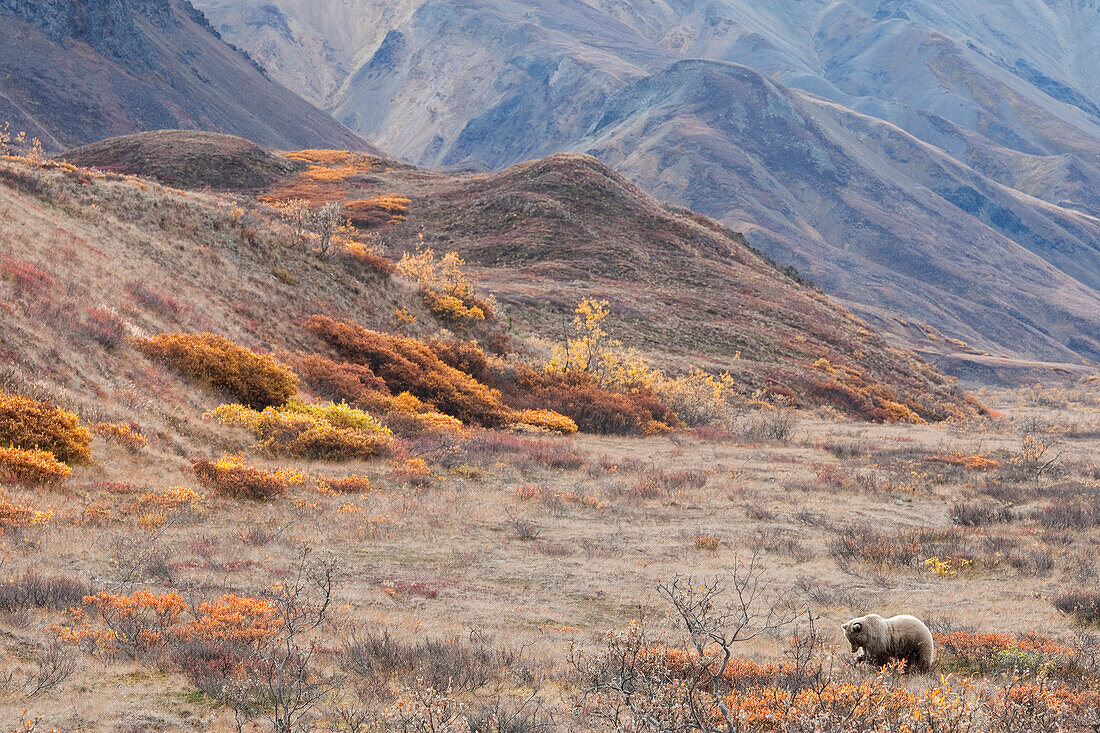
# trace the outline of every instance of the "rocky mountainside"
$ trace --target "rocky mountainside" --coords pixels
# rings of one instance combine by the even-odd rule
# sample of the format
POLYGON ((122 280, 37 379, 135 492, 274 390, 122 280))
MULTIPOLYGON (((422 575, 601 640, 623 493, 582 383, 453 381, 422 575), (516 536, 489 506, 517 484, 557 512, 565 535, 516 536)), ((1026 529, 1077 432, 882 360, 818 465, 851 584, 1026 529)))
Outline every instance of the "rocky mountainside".
POLYGON ((267 145, 286 147, 320 145, 365 148, 367 144, 354 133, 269 77, 243 53, 226 44, 198 10, 185 0, 140 0, 136 2, 93 0, 77 3, 66 0, 0 0, 0 119, 39 138, 47 150, 57 150, 123 133, 166 128, 193 128, 234 133, 267 145))
POLYGON ((954 352, 953 338, 974 351, 1059 362, 1100 359, 1100 310, 1097 221, 1100 216, 1100 91, 1093 70, 1100 47, 1100 12, 1090 0, 1004 0, 998 3, 879 0, 735 0, 623 3, 606 0, 554 0, 536 3, 493 0, 305 3, 298 0, 203 0, 199 3, 226 38, 245 47, 275 75, 384 148, 417 163, 497 168, 560 150, 593 153, 661 198, 696 209, 747 233, 751 242, 782 262, 797 265, 825 288, 911 345, 934 352, 954 352))

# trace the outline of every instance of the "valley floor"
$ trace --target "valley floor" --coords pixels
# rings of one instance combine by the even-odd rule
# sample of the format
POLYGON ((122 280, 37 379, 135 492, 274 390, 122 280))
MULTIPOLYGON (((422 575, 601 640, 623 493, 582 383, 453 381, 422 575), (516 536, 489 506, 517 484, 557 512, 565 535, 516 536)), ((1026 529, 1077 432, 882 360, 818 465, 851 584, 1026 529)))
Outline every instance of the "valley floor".
MULTIPOLYGON (((392 706, 422 699, 429 681, 454 688, 447 704, 472 715, 485 710, 522 710, 511 730, 588 730, 609 724, 579 702, 585 681, 571 661, 604 647, 607 631, 645 620, 653 637, 671 645, 683 642, 677 618, 655 584, 688 574, 701 583, 757 556, 772 594, 790 594, 795 606, 816 616, 826 660, 845 667, 840 622, 862 613, 911 613, 925 619, 941 640, 955 633, 1041 634, 1084 668, 1087 628, 1051 602, 1069 591, 1098 587, 1100 399, 1095 381, 1073 389, 1033 389, 977 395, 1006 417, 965 423, 918 426, 831 421, 800 412, 786 439, 747 444, 728 434, 633 438, 475 432, 451 445, 427 446, 418 461, 345 463, 281 462, 278 467, 305 472, 304 481, 284 496, 262 504, 208 494, 184 501, 148 498, 176 486, 197 487, 194 476, 146 454, 96 440, 93 466, 77 468, 62 489, 5 489, 7 500, 54 513, 34 526, 6 529, 1 539, 6 589, 0 587, 0 639, 7 661, 0 715, 9 730, 231 730, 251 715, 261 730, 278 729, 267 708, 234 711, 200 691, 181 669, 178 653, 153 643, 106 643, 91 632, 58 646, 56 623, 75 633, 118 624, 125 636, 126 610, 100 616, 80 595, 104 590, 119 598, 145 589, 162 598, 175 590, 192 610, 226 595, 261 596, 275 583, 294 586, 295 568, 304 569, 302 596, 329 588, 308 570, 336 566, 331 603, 321 624, 300 634, 324 689, 295 715, 318 730, 375 730, 350 720, 350 710, 385 710, 387 724, 402 730, 433 730, 392 706), (368 475, 370 489, 343 495, 316 485, 317 476, 368 475), (76 588, 33 597, 19 590, 37 578, 68 578, 76 588), (53 665, 74 667, 27 697, 53 665), (70 599, 85 615, 65 613, 70 599)), ((738 656, 763 664, 784 660, 783 633, 735 646, 738 656)), ((940 655, 940 672, 976 672, 958 649, 940 655)), ((978 667, 991 680, 1012 666, 978 667)), ((913 690, 935 683, 933 676, 910 679, 913 690)))

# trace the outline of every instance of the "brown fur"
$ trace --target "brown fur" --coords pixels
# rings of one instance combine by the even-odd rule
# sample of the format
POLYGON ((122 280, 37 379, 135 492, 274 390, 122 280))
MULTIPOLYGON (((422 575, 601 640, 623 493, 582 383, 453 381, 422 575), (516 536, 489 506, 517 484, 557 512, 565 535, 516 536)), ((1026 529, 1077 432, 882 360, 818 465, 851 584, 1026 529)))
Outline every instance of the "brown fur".
POLYGON ((883 666, 896 661, 904 661, 908 670, 927 671, 932 667, 934 651, 933 637, 926 625, 918 619, 909 615, 898 615, 887 619, 874 613, 852 619, 842 625, 852 652, 858 654, 857 661, 883 666))

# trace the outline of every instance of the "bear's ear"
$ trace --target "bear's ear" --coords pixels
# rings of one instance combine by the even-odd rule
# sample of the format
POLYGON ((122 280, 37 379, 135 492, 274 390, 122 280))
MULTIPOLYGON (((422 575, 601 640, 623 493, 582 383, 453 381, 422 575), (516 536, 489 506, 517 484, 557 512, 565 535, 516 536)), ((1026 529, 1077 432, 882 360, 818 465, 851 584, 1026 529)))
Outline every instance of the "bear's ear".
POLYGON ((852 623, 851 629, 853 633, 858 633, 861 629, 862 624, 859 622, 856 622, 852 623))

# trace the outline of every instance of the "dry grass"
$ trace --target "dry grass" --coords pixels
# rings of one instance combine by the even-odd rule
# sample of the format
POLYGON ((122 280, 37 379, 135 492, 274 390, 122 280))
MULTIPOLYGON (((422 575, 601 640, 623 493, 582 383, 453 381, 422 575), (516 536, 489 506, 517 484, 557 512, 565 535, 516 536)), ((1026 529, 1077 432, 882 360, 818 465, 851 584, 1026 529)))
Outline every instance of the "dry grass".
MULTIPOLYGON (((288 637, 299 655, 282 658, 284 671, 305 660, 300 682, 320 695, 301 723, 316 730, 401 715, 411 730, 415 705, 453 711, 478 725, 504 714, 518 731, 599 730, 599 718, 581 716, 572 653, 598 654, 609 630, 645 618, 667 647, 683 642, 654 583, 686 573, 709 579, 757 551, 771 585, 817 615, 827 660, 846 671, 838 622, 862 612, 916 613, 944 635, 940 670, 973 674, 993 692, 1008 670, 1056 669, 1058 681, 1096 678, 1087 643, 1100 532, 1092 513, 1100 487, 1094 444, 1100 409, 1088 382, 1057 396, 994 392, 981 396, 1009 417, 960 424, 864 423, 801 409, 781 440, 746 431, 668 432, 656 435, 518 434, 501 429, 391 432, 344 406, 315 404, 315 397, 396 400, 380 363, 339 364, 303 326, 317 312, 383 332, 407 327, 427 345, 439 326, 410 285, 381 280, 368 291, 341 268, 285 246, 286 231, 257 228, 256 243, 222 200, 107 176, 77 185, 57 170, 39 190, 0 185, 0 203, 16 217, 9 233, 18 259, 47 275, 24 286, 0 277, 0 354, 13 366, 1 374, 3 391, 60 406, 107 436, 139 424, 145 448, 96 439, 62 488, 6 486, 0 507, 0 647, 11 661, 12 683, 0 689, 0 719, 40 718, 39 730, 236 730, 235 712, 253 709, 259 730, 273 729, 270 694, 238 682, 272 668, 288 637), (77 297, 121 317, 135 333, 222 333, 234 343, 263 345, 303 374, 302 407, 229 408, 234 426, 214 420, 220 399, 173 367, 144 359, 125 343, 113 346, 72 325, 63 303, 77 297), (370 437, 371 450, 359 453, 285 450, 317 421, 370 437), (29 698, 39 669, 50 670, 51 627, 61 624, 79 637, 63 640, 74 667, 63 680, 29 698), (194 472, 191 457, 231 455, 245 453, 207 484, 194 472), (314 561, 327 550, 340 560, 327 604, 325 564, 314 561), (296 274, 294 286, 270 276, 275 265, 296 274), (392 320, 398 307, 417 316, 412 324, 392 320), (126 608, 144 625, 118 626, 126 608), (282 645, 257 643, 279 633, 282 645)), ((743 677, 775 682, 790 649, 767 634, 739 647, 743 677)), ((934 695, 937 677, 878 680, 872 671, 851 670, 852 688, 934 695)), ((472 351, 454 345, 426 351, 439 363, 471 378, 483 368, 472 351)), ((1086 713, 1088 702, 1075 687, 1072 700, 1086 713)))

